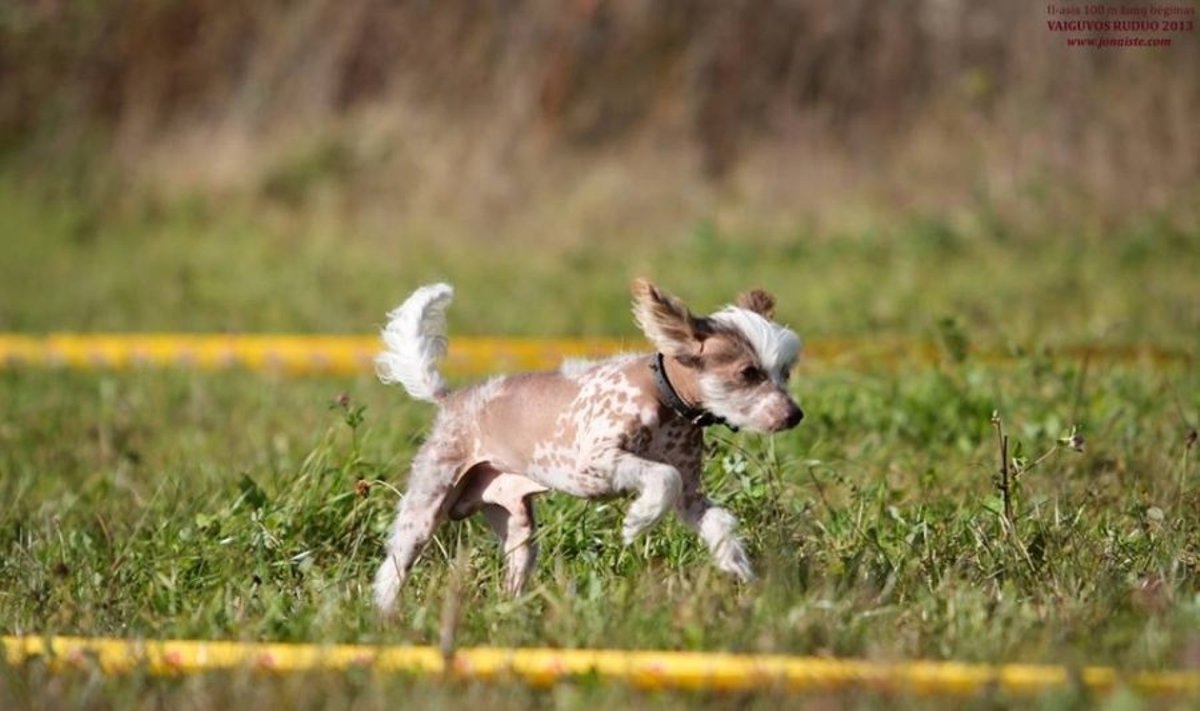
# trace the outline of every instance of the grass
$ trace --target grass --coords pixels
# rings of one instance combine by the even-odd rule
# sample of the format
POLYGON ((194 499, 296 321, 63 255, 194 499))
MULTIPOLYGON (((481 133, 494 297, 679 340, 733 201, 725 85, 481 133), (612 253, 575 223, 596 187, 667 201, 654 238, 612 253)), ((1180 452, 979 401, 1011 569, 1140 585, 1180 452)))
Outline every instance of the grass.
MULTIPOLYGON (((783 315, 807 336, 931 338, 944 346, 934 365, 845 371, 819 363, 804 364, 794 387, 809 416, 800 429, 773 439, 714 430, 705 480, 713 496, 738 514, 763 579, 743 587, 715 573, 698 541, 671 519, 627 550, 618 543, 624 500, 594 505, 550 494, 539 505, 543 562, 528 593, 513 601, 500 594, 500 551, 477 521, 444 527, 406 587, 399 624, 382 624, 369 607, 368 586, 404 473, 433 412, 366 377, 291 379, 249 373, 0 371, 0 630, 19 633, 399 643, 435 641, 452 560, 468 551, 460 644, 649 647, 850 656, 1111 664, 1126 668, 1196 666, 1200 657, 1200 485, 1193 431, 1200 419, 1200 383, 1193 364, 1200 327, 1194 282, 1200 251, 1195 235, 1150 222, 1144 231, 1056 239, 923 220, 837 239, 804 234, 733 237, 702 226, 651 245, 629 242, 518 253, 512 244, 444 245, 415 236, 344 232, 266 210, 260 223, 240 207, 183 206, 164 213, 46 205, 6 182, 0 190, 0 252, 0 328, 33 331, 65 329, 367 331, 420 280, 449 277, 461 290, 451 314, 451 333, 633 335, 624 288, 632 274, 648 273, 705 310, 753 283, 776 290, 783 315), (1083 342, 1148 343, 1183 350, 1193 361, 1159 366, 1055 359, 1044 348, 1083 342), (1010 533, 996 481, 999 458, 993 412, 1011 437, 1010 454, 1018 468, 1010 533), (963 343, 1008 349, 1010 362, 981 361, 963 343), (1059 443, 1075 427, 1087 441, 1081 453, 1059 443)), ((47 707, 290 705, 382 707, 406 696, 429 706, 769 705, 780 699, 642 694, 584 683, 545 692, 351 676, 271 680, 235 675, 179 680, 55 677, 33 667, 0 672, 0 704, 47 707)), ((849 695, 830 703, 870 706, 879 699, 849 695)), ((1069 695, 1040 700, 1052 707, 1082 702, 1069 695)))
POLYGON ((1121 233, 1019 232, 993 217, 914 217, 882 222, 850 234, 826 235, 796 229, 757 234, 726 234, 707 222, 662 235, 604 234, 583 243, 567 235, 566 246, 525 244, 514 234, 462 235, 360 223, 351 215, 317 209, 297 214, 238 199, 198 199, 169 207, 113 197, 91 201, 37 194, 0 176, 0 232, 15 238, 0 241, 0 329, 21 331, 68 330, 118 330, 368 332, 380 324, 386 311, 418 284, 441 278, 461 287, 449 316, 452 333, 492 335, 637 335, 629 317, 627 285, 633 277, 648 274, 701 309, 714 308, 751 285, 767 286, 779 296, 782 314, 808 338, 893 336, 931 338, 940 320, 956 319, 979 345, 1030 349, 1081 343, 1147 343, 1194 350, 1200 330, 1193 275, 1200 271, 1200 247, 1194 227, 1150 215, 1121 233))

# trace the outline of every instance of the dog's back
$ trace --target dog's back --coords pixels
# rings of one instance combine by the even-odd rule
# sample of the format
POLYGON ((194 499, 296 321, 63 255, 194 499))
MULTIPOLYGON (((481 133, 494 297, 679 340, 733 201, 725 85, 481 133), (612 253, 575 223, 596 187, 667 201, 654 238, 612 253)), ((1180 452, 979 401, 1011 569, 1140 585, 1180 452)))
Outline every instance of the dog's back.
POLYGON ((472 422, 471 432, 456 432, 455 439, 469 438, 472 450, 464 465, 463 473, 476 463, 485 461, 503 471, 520 473, 545 486, 581 497, 599 497, 616 493, 616 482, 595 472, 615 450, 629 448, 645 429, 658 423, 660 406, 655 399, 647 365, 649 356, 626 355, 583 365, 576 363, 563 370, 496 377, 448 394, 440 401, 446 423, 472 422))

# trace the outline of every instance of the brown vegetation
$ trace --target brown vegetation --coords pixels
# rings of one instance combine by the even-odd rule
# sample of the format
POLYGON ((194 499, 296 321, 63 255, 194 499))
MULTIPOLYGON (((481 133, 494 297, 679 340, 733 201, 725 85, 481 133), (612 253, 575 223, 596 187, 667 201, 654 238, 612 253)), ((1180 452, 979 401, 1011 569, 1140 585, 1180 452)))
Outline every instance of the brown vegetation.
POLYGON ((403 214, 410 227, 502 225, 519 232, 600 234, 662 228, 710 217, 764 230, 797 223, 854 226, 857 213, 982 211, 1041 226, 1086 218, 1103 228, 1132 214, 1159 213, 1190 221, 1200 173, 1199 37, 1181 34, 1170 49, 1079 50, 1047 30, 1042 4, 950 0, 755 2, 604 0, 450 3, 323 0, 257 2, 132 0, 83 3, 41 0, 0 9, 0 144, 30 165, 55 165, 84 145, 151 193, 253 193, 290 206, 319 202, 331 192, 340 208, 403 214))

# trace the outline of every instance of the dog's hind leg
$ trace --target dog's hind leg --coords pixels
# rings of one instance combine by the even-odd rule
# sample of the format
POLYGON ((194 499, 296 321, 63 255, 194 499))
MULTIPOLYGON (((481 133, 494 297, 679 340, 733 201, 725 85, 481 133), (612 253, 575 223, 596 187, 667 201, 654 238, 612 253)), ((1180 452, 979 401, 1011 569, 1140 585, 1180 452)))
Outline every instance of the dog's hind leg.
POLYGON ((413 462, 407 492, 398 504, 398 509, 386 547, 387 555, 377 571, 373 585, 375 605, 386 614, 392 612, 399 592, 413 564, 432 536, 437 526, 444 518, 444 505, 453 485, 460 462, 437 455, 436 447, 430 443, 420 450, 413 462))
POLYGON ((483 512, 490 526, 499 538, 505 557, 505 591, 512 596, 519 594, 536 565, 538 548, 535 538, 536 528, 533 505, 533 495, 546 491, 546 488, 522 476, 501 473, 492 480, 483 491, 481 498, 485 503, 483 512))
POLYGON ((486 505, 483 512, 490 526, 496 534, 504 551, 505 563, 504 591, 513 597, 519 594, 536 565, 538 553, 537 543, 534 539, 536 528, 531 501, 526 500, 518 511, 514 512, 495 504, 486 505))

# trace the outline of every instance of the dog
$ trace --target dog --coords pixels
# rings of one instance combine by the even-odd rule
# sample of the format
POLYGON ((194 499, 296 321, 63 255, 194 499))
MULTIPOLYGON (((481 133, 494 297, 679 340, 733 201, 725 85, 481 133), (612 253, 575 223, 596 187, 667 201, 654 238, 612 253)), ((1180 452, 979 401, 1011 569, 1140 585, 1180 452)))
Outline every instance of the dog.
POLYGON ((763 290, 752 290, 709 316, 695 316, 682 300, 640 278, 632 286, 634 318, 657 352, 653 354, 624 354, 596 362, 567 360, 558 371, 500 376, 452 391, 437 369, 437 360, 446 353, 445 312, 454 294, 449 284, 423 285, 390 314, 381 335, 387 348, 375 360, 378 378, 385 384, 400 383, 413 398, 437 404, 440 409, 428 438, 416 453, 373 587, 375 605, 385 614, 393 612, 399 591, 415 561, 441 521, 462 519, 481 511, 504 547, 506 593, 519 595, 535 566, 537 555, 533 498, 551 490, 589 499, 634 494, 623 523, 622 541, 628 545, 672 509, 704 540, 719 569, 748 582, 754 576, 733 515, 706 498, 701 484, 704 428, 715 424, 773 434, 795 427, 804 416, 786 387, 802 343, 795 332, 771 320, 776 299, 763 290))

